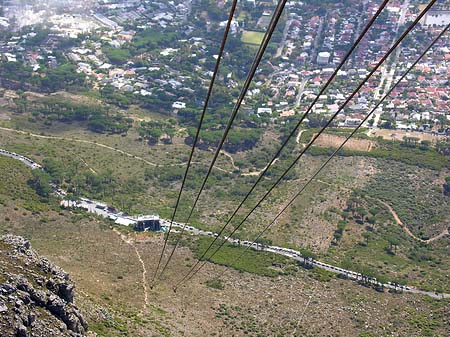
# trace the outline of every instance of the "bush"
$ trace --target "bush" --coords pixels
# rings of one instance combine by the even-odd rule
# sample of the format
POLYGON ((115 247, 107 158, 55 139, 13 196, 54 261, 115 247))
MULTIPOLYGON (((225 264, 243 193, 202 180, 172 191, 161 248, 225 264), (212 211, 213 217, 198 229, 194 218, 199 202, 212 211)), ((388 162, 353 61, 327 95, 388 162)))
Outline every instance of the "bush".
POLYGON ((207 280, 205 283, 206 286, 210 288, 221 290, 223 290, 225 287, 223 280, 222 280, 218 278, 212 278, 214 279, 207 280))

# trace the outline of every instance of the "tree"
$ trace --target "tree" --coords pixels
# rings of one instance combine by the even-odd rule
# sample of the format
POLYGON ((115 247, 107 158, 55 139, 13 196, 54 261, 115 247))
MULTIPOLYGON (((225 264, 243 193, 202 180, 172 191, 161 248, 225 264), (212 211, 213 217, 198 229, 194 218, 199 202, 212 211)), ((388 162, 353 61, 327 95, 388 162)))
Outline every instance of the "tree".
POLYGON ((395 255, 397 246, 399 245, 399 241, 396 237, 392 236, 386 237, 389 244, 388 250, 387 250, 389 254, 395 255))
POLYGON ((356 214, 357 212, 359 219, 360 217, 360 221, 362 224, 365 220, 366 215, 367 217, 367 212, 365 208, 363 207, 357 207, 356 210, 356 214))
POLYGON ((376 218, 372 216, 371 216, 367 218, 367 222, 371 225, 372 231, 376 222, 376 218))
POLYGON ((126 63, 131 57, 131 55, 128 49, 123 49, 105 48, 104 51, 111 63, 116 65, 120 65, 126 63))
POLYGON ((395 129, 395 122, 394 122, 387 120, 388 121, 383 121, 380 125, 381 128, 390 129, 395 129))
POLYGON ((147 134, 149 142, 149 144, 154 144, 158 143, 160 136, 161 138, 162 132, 161 130, 156 128, 153 128, 148 130, 147 134))
POLYGON ((41 196, 46 198, 50 196, 52 189, 50 185, 50 176, 46 173, 40 170, 33 170, 32 173, 32 178, 28 180, 28 184, 35 190, 37 194, 41 196))
POLYGON ((426 140, 422 140, 419 147, 421 150, 425 151, 429 149, 431 145, 431 141, 426 140))
POLYGON ((44 78, 41 79, 40 83, 36 83, 45 91, 50 92, 54 92, 59 90, 66 89, 73 86, 85 86, 85 75, 77 72, 75 65, 69 64, 65 64, 55 68, 49 70, 44 78))
POLYGON ((412 148, 416 147, 417 144, 420 139, 416 137, 409 137, 405 136, 404 138, 403 136, 403 141, 402 145, 406 147, 410 147, 412 148))
POLYGON ((363 236, 365 240, 365 244, 368 245, 369 241, 372 237, 372 233, 368 231, 365 232, 361 235, 363 236))
POLYGON ((59 184, 63 182, 64 178, 64 171, 65 171, 61 163, 55 160, 50 158, 47 158, 43 160, 44 167, 45 173, 46 171, 53 182, 59 184))
POLYGON ((300 251, 300 253, 304 260, 304 264, 305 264, 310 260, 314 260, 317 256, 314 252, 307 248, 301 248, 300 251))
POLYGON ((272 240, 260 237, 261 238, 259 238, 255 241, 256 243, 261 245, 264 246, 268 246, 272 245, 272 240))
POLYGON ((450 141, 449 139, 445 139, 447 140, 438 141, 436 145, 436 150, 441 154, 445 155, 449 155, 450 153, 450 141))

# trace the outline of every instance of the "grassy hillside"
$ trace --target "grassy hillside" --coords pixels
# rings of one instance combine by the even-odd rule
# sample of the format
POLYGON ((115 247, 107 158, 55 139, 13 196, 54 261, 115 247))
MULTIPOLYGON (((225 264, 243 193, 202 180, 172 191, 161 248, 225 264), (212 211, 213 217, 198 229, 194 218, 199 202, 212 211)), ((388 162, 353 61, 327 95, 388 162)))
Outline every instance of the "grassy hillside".
POLYGON ((30 175, 28 169, 9 159, 0 158, 2 177, 11 184, 3 185, 1 192, 5 201, 1 207, 0 227, 2 232, 13 232, 30 238, 33 245, 39 253, 50 258, 70 273, 77 287, 76 304, 81 307, 91 327, 102 336, 171 336, 175 335, 184 336, 260 336, 275 335, 320 336, 325 335, 325 331, 333 331, 338 336, 372 336, 395 334, 402 336, 428 336, 445 334, 445 319, 449 302, 433 301, 423 297, 404 295, 381 294, 344 280, 333 278, 327 282, 317 281, 315 273, 296 268, 290 268, 281 260, 282 273, 275 277, 264 277, 208 264, 198 277, 174 294, 171 287, 188 269, 195 260, 191 252, 186 247, 179 250, 163 281, 152 290, 147 287, 149 303, 145 305, 142 281, 142 265, 136 256, 138 251, 147 269, 145 280, 149 285, 155 265, 156 257, 161 248, 162 236, 150 234, 136 236, 123 231, 123 239, 105 223, 88 215, 58 210, 51 204, 41 203, 24 182, 30 175), (28 198, 44 208, 32 216, 25 208, 28 198), (16 188, 25 193, 14 194, 16 188), (15 185, 14 189, 5 189, 10 185, 15 185), (428 319, 431 311, 434 319, 428 319))
MULTIPOLYGON (((26 182, 31 178, 31 171, 13 160, 0 157, 0 211, 0 232, 13 232, 31 239, 34 247, 70 272, 79 287, 79 302, 95 330, 105 336, 136 335, 170 335, 205 336, 215 330, 217 335, 288 335, 315 336, 331 329, 338 335, 375 336, 392 333, 407 336, 438 335, 445 331, 442 321, 425 319, 424 313, 431 309, 437 318, 444 315, 445 302, 406 295, 380 294, 315 270, 309 271, 276 256, 252 252, 237 263, 233 260, 242 250, 230 245, 221 251, 192 283, 175 295, 171 286, 194 264, 210 240, 186 237, 161 285, 151 290, 149 286, 162 242, 160 234, 135 235, 118 227, 114 232, 105 221, 80 212, 60 210, 56 199, 41 199, 26 182), (148 303, 145 302, 143 276, 146 284, 148 303), (336 307, 349 307, 353 309, 336 312, 336 307), (419 300, 420 312, 413 312, 419 300), (400 321, 400 325, 383 324, 400 321), (399 307, 405 308, 404 312, 395 311, 399 307)), ((393 157, 373 155, 375 149, 389 153, 389 143, 375 142, 364 151, 349 150, 333 160, 317 179, 274 225, 264 239, 277 245, 313 251, 320 259, 387 280, 404 282, 435 291, 450 291, 448 277, 448 235, 429 243, 419 242, 442 232, 448 225, 448 198, 442 194, 442 185, 448 172, 435 153, 415 151, 410 158, 407 149, 394 148, 398 155, 393 157), (390 209, 400 218, 412 234, 408 234, 397 222, 390 209), (431 165, 423 165, 429 154, 433 157, 431 165)), ((125 136, 101 134, 81 130, 75 125, 38 125, 19 115, 3 125, 28 131, 21 133, 1 129, 0 147, 24 154, 46 165, 62 186, 75 194, 103 200, 131 213, 157 213, 166 218, 170 217, 184 171, 189 148, 183 141, 183 129, 178 130, 172 144, 150 145, 140 141, 135 126, 125 136)), ((248 190, 280 143, 275 130, 267 131, 258 145, 250 151, 221 155, 191 220, 198 227, 218 230, 248 190)), ((248 220, 236 236, 251 240, 277 213, 289 197, 299 189, 324 160, 330 149, 317 147, 311 155, 306 155, 275 191, 248 220)), ((270 169, 267 176, 231 224, 236 225, 299 151, 313 132, 305 132, 270 169)), ((177 219, 183 222, 213 153, 200 149, 196 154, 177 219)))

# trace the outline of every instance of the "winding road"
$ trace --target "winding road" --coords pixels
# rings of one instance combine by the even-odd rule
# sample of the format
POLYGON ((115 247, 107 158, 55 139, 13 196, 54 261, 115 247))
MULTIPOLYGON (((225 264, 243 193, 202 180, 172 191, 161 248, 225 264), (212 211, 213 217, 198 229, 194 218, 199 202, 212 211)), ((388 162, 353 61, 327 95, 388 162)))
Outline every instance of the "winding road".
MULTIPOLYGON (((388 204, 380 199, 369 196, 365 197, 380 203, 386 207, 393 217, 394 219, 407 235, 414 239, 423 243, 427 243, 428 244, 450 234, 448 228, 443 230, 440 234, 436 235, 436 236, 426 240, 424 240, 414 235, 411 231, 406 224, 404 224, 398 215, 392 207, 388 204)), ((333 186, 329 183, 318 179, 315 180, 318 182, 329 186, 333 186)), ((341 189, 350 192, 353 190, 340 186, 341 189)))
MULTIPOLYGON (((287 257, 312 266, 326 270, 333 273, 343 275, 349 279, 370 284, 376 287, 382 286, 384 288, 429 296, 437 299, 450 298, 450 294, 444 293, 437 293, 408 286, 403 286, 389 282, 385 283, 381 283, 377 279, 368 277, 356 272, 315 260, 301 255, 299 251, 283 247, 263 245, 248 241, 224 237, 222 237, 232 243, 256 250, 269 252, 287 257)), ((119 234, 121 239, 128 244, 134 247, 137 256, 142 266, 143 271, 143 275, 144 311, 148 306, 148 292, 146 280, 147 270, 139 252, 133 243, 132 240, 115 230, 119 234)), ((186 224, 173 222, 172 226, 185 229, 183 230, 193 235, 204 235, 217 238, 218 234, 210 231, 202 230, 186 224)), ((4 155, 19 160, 32 169, 41 169, 40 165, 28 158, 16 153, 0 149, 0 155, 4 155)), ((170 221, 161 219, 161 226, 168 228, 170 221)), ((105 217, 113 215, 112 211, 105 209, 105 217)), ((58 195, 63 196, 56 186, 55 191, 58 195)), ((101 203, 94 201, 90 201, 94 206, 101 203)), ((396 215, 396 220, 401 221, 396 215)))

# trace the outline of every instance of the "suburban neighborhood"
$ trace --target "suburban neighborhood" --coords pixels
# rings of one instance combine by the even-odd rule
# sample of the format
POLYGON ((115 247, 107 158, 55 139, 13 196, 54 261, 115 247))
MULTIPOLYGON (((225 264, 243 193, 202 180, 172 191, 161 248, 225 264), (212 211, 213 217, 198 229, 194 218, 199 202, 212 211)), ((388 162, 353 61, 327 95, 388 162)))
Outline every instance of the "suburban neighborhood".
MULTIPOLYGON (((133 1, 116 3, 109 1, 90 2, 63 6, 48 18, 48 23, 42 32, 31 31, 21 35, 9 34, 0 40, 0 58, 5 65, 19 63, 33 77, 66 64, 73 65, 86 84, 97 90, 121 107, 134 100, 148 107, 157 107, 176 114, 183 110, 195 111, 200 108, 203 93, 211 75, 211 66, 216 57, 217 43, 211 39, 212 33, 220 34, 225 22, 213 23, 204 18, 190 16, 194 4, 189 0, 166 3, 133 1), (55 55, 54 49, 67 44, 60 55, 55 55), (88 7, 91 15, 82 15, 88 7)), ((282 26, 273 39, 272 47, 276 52, 265 60, 258 74, 258 79, 249 92, 242 109, 248 115, 254 115, 257 123, 284 123, 306 111, 320 89, 332 73, 369 18, 378 9, 376 1, 365 1, 355 6, 333 5, 324 13, 319 6, 299 1, 289 1, 282 26)), ((446 36, 433 48, 432 54, 415 68, 369 121, 367 127, 423 131, 442 134, 448 133, 450 111, 449 96, 450 50, 446 36)), ((336 81, 314 106, 313 111, 319 121, 337 112, 351 91, 367 74, 407 24, 405 17, 413 17, 419 12, 420 2, 395 0, 390 2, 382 19, 376 21, 367 38, 363 39, 345 67, 339 71, 336 81)), ((444 4, 427 14, 407 42, 402 44, 386 64, 370 79, 350 105, 341 111, 334 122, 336 126, 347 127, 357 125, 390 87, 410 62, 419 55, 428 37, 435 34, 450 21, 450 16, 444 4)), ((244 11, 233 22, 231 34, 235 39, 232 44, 237 46, 247 46, 247 51, 255 50, 275 4, 271 1, 245 1, 244 11)), ((24 27, 41 19, 39 8, 31 3, 24 7, 6 6, 0 18, 1 27, 24 27), (18 11, 24 12, 21 22, 9 22, 18 11)), ((243 76, 239 70, 222 74, 219 85, 235 91, 243 76)), ((233 62, 239 62, 226 53, 223 63, 228 66, 233 62)), ((3 77, 0 81, 14 89, 13 81, 3 77)))

